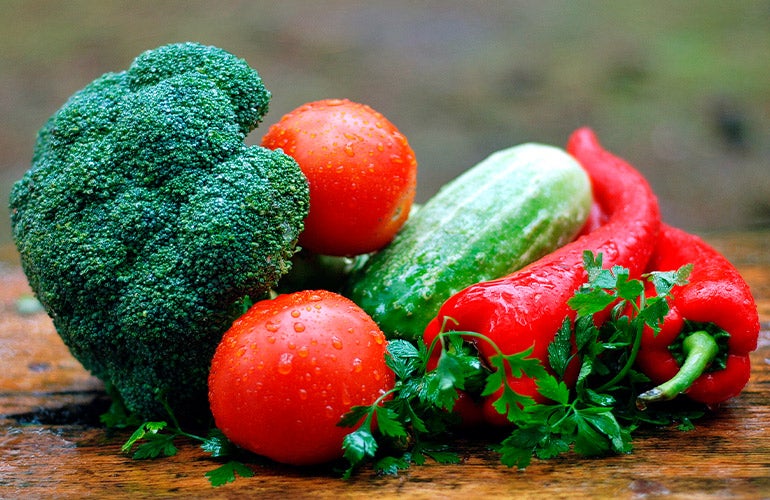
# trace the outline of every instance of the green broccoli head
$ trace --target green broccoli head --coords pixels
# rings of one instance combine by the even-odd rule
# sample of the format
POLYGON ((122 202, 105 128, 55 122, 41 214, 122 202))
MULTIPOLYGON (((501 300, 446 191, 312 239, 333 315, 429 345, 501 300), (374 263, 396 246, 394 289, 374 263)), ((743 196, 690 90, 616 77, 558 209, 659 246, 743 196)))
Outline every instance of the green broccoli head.
POLYGON ((235 305, 245 296, 262 297, 288 269, 309 205, 308 183, 294 160, 281 152, 244 144, 244 139, 266 112, 270 96, 257 73, 242 60, 219 48, 190 43, 165 46, 140 55, 126 72, 105 74, 74 95, 40 130, 29 172, 14 185, 10 199, 13 234, 27 278, 70 351, 84 366, 118 390, 129 410, 146 419, 165 415, 160 399, 164 399, 177 414, 207 412, 207 379, 210 361, 219 340, 238 312, 235 305))

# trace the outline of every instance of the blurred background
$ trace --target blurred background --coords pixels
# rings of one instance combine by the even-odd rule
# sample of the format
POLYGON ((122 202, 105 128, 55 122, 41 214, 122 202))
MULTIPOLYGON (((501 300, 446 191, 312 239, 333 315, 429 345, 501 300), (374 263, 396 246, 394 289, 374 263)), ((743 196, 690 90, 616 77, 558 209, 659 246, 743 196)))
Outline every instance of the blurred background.
POLYGON ((259 73, 274 96, 264 124, 249 137, 248 143, 258 143, 265 130, 283 114, 307 101, 342 96, 371 105, 395 123, 410 141, 419 162, 418 201, 425 201, 443 184, 496 150, 530 140, 563 146, 572 130, 585 124, 593 128, 606 148, 630 161, 647 177, 659 198, 666 221, 696 232, 770 227, 770 0, 704 0, 464 1, 442 0, 415 2, 398 0, 332 1, 210 1, 0 0, 0 198, 0 246, 12 254, 7 202, 11 184, 27 171, 37 129, 76 91, 104 72, 124 70, 140 52, 171 42, 196 41, 219 46, 247 60, 259 73))

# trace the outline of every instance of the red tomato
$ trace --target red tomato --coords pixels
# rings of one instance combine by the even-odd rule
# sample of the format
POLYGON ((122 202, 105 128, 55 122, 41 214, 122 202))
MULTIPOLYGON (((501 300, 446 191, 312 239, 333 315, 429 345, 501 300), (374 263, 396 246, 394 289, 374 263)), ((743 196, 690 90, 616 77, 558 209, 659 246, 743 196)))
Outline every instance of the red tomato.
POLYGON ((368 106, 347 100, 327 99, 306 104, 288 113, 269 129, 262 141, 263 146, 272 149, 280 148, 295 159, 308 179, 310 190, 310 210, 299 240, 301 246, 315 253, 340 256, 363 254, 380 249, 389 242, 407 219, 415 196, 417 165, 414 153, 404 136, 382 115, 368 106))
POLYGON ((342 457, 342 440, 353 429, 336 426, 340 419, 353 406, 371 404, 394 385, 394 374, 385 364, 386 342, 384 335, 371 318, 349 299, 328 291, 301 291, 256 303, 226 332, 214 355, 209 380, 209 400, 216 425, 235 445, 279 462, 296 465, 320 464, 342 457))

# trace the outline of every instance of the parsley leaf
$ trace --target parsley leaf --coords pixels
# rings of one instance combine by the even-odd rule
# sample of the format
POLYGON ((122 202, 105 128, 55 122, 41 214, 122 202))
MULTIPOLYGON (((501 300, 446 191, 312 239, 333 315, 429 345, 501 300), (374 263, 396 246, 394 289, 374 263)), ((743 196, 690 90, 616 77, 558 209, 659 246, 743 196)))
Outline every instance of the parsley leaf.
POLYGON ((548 346, 548 361, 552 369, 558 377, 563 377, 567 367, 572 358, 571 345, 572 332, 570 319, 568 317, 564 319, 561 327, 557 332, 554 339, 548 346))
POLYGON ((232 482, 236 480, 236 475, 246 478, 253 477, 254 473, 252 470, 240 462, 233 460, 234 461, 229 461, 217 468, 205 473, 205 475, 209 480, 212 486, 217 487, 232 482))
MULTIPOLYGON (((201 443, 200 448, 214 458, 227 458, 235 456, 238 451, 235 445, 229 441, 219 429, 211 429, 206 437, 196 435, 183 430, 169 406, 161 398, 172 423, 164 421, 150 421, 140 424, 121 448, 122 453, 131 453, 132 458, 139 460, 173 456, 177 454, 178 449, 175 443, 178 438, 186 438, 201 443)), ((253 477, 253 471, 238 461, 231 460, 219 467, 204 474, 213 486, 220 486, 235 480, 236 474, 242 477, 253 477)))

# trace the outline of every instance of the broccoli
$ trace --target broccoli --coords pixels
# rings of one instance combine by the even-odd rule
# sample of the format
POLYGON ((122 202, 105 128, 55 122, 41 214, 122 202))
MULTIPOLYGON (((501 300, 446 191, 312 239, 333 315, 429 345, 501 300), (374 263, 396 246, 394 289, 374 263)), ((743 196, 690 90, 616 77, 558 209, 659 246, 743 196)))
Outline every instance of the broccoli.
POLYGON ((256 72, 245 61, 221 49, 193 43, 166 45, 139 55, 126 71, 103 75, 72 96, 44 125, 37 136, 30 170, 13 186, 10 199, 12 230, 26 277, 66 345, 82 365, 119 393, 128 411, 141 418, 165 417, 166 404, 178 415, 208 415, 207 380, 211 357, 224 332, 243 309, 243 297, 262 298, 288 269, 310 203, 307 181, 295 161, 281 151, 246 145, 244 140, 265 115, 271 95, 256 72))

